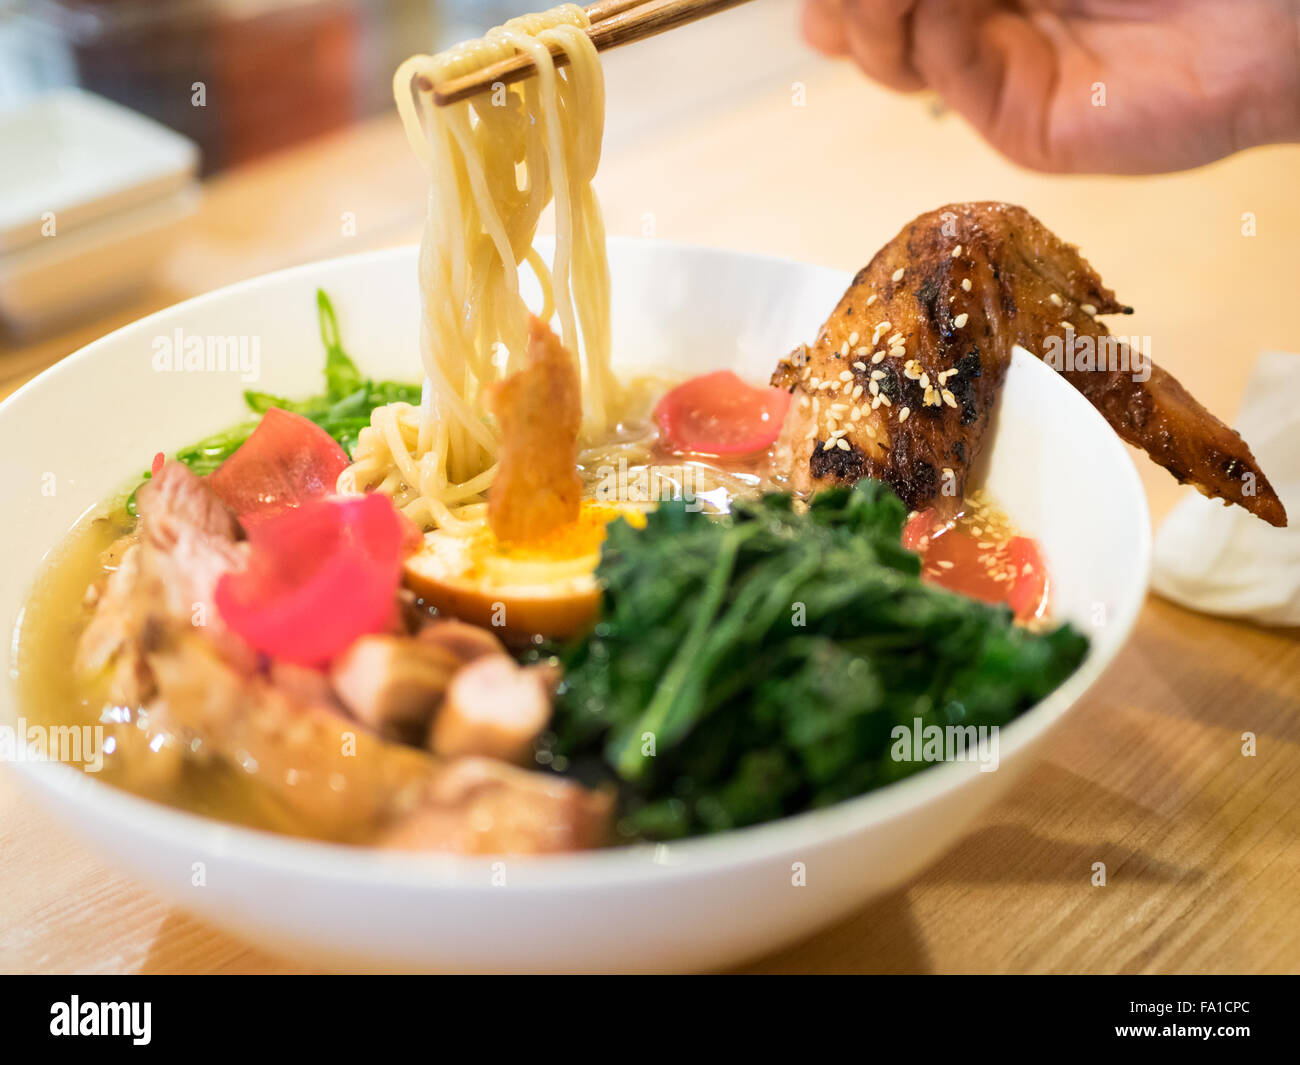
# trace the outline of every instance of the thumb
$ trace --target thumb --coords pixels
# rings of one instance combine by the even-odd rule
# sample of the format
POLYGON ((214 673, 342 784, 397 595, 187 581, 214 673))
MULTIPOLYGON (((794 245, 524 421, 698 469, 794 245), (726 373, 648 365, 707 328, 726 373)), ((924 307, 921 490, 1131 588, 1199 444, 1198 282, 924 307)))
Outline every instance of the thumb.
POLYGON ((805 39, 814 49, 828 56, 837 57, 848 54, 848 45, 844 23, 843 0, 806 0, 802 13, 802 32, 805 39))

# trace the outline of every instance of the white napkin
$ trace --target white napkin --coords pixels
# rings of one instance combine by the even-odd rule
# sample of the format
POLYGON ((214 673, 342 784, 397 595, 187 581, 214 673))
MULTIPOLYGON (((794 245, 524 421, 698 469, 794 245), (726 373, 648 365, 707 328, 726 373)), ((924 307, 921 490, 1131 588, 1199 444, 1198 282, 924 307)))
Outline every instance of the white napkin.
POLYGON ((1260 357, 1249 380, 1237 421, 1238 431, 1248 440, 1259 464, 1287 509, 1290 527, 1276 529, 1237 506, 1206 498, 1193 489, 1169 514, 1155 538, 1151 585, 1159 594, 1189 608, 1202 612, 1245 618, 1272 625, 1300 625, 1300 408, 1294 400, 1300 392, 1300 355, 1269 351, 1260 357))

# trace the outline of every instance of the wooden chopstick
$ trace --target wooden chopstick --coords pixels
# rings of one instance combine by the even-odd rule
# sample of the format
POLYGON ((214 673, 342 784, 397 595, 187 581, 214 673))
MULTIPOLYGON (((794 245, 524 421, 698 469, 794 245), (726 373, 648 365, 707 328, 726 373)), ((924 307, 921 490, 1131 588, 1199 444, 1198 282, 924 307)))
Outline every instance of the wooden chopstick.
MULTIPOLYGON (((739 5, 750 0, 600 0, 585 8, 592 24, 588 34, 599 52, 644 39, 739 5)), ((423 77, 416 78, 416 87, 424 92, 432 89, 435 105, 443 106, 463 100, 493 88, 497 83, 512 83, 529 76, 535 71, 529 56, 521 54, 454 79, 432 85, 423 77)), ((569 60, 557 45, 551 49, 558 65, 564 65, 569 60)))
POLYGON ((606 19, 645 4, 647 0, 599 0, 586 6, 584 10, 593 26, 606 19))

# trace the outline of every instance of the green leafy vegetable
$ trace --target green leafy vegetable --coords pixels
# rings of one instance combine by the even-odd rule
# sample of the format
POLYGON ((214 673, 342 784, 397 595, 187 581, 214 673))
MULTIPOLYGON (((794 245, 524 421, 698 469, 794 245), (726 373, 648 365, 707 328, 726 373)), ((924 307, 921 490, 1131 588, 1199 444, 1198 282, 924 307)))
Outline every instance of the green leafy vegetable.
POLYGON ((922 766, 890 757, 894 725, 1003 725, 1058 686, 1084 658, 1088 640, 1067 625, 1042 635, 1015 626, 1009 609, 979 603, 921 582, 919 558, 900 545, 906 509, 887 486, 866 479, 853 488, 825 491, 801 514, 786 494, 735 503, 732 515, 719 521, 675 503, 662 504, 640 531, 621 521, 611 526, 597 574, 605 587, 605 613, 592 633, 563 652, 565 679, 557 709, 554 752, 580 764, 597 760, 623 785, 625 832, 654 840, 724 830, 835 802, 911 773, 922 766))
MULTIPOLYGON (((323 290, 316 290, 321 339, 326 351, 325 393, 299 400, 257 391, 245 391, 244 400, 250 410, 259 417, 273 406, 297 413, 313 421, 327 432, 352 456, 360 431, 369 425, 373 409, 394 402, 420 403, 421 385, 387 381, 372 381, 363 376, 342 345, 336 316, 330 300, 323 290)), ((211 473, 242 445, 259 423, 255 417, 177 451, 175 457, 201 476, 211 473)), ((135 491, 127 501, 128 512, 135 514, 135 491)), ((144 473, 147 481, 152 474, 144 473)))

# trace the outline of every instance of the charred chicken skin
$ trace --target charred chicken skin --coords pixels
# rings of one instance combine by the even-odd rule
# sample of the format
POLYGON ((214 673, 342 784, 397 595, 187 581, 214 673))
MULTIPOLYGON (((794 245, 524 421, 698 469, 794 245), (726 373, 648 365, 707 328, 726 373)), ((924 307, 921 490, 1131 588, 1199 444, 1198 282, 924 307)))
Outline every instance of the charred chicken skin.
POLYGON ((1024 209, 998 202, 949 205, 915 219, 859 272, 812 344, 802 346, 779 363, 771 381, 795 397, 777 446, 777 459, 799 492, 870 477, 887 481, 913 510, 934 507, 944 516, 958 508, 1016 343, 1049 363, 1097 408, 1120 436, 1205 495, 1238 504, 1275 527, 1287 524, 1284 507, 1243 439, 1199 404, 1176 379, 1111 335, 1097 316, 1128 312, 1074 247, 1063 242, 1024 209))

